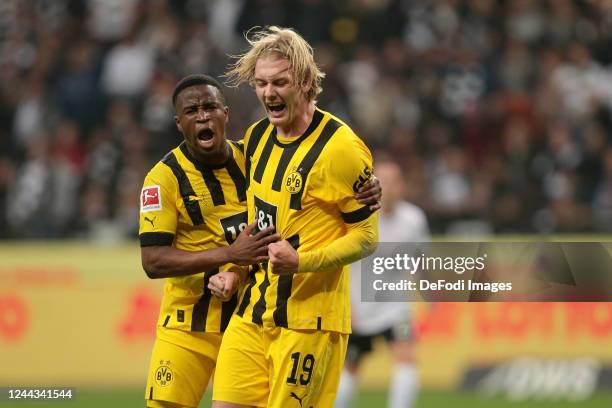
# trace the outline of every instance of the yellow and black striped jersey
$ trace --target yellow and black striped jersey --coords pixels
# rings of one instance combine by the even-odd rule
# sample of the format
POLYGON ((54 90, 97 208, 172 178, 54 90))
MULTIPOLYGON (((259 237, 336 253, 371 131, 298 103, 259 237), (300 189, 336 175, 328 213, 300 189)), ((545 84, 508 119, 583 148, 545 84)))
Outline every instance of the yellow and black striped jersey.
MULTIPOLYGON (((300 252, 325 247, 347 233, 347 224, 363 221, 372 214, 368 206, 360 205, 353 195, 372 176, 372 160, 371 153, 360 138, 345 124, 331 114, 317 109, 310 125, 304 134, 296 139, 283 140, 277 136, 275 127, 265 118, 247 129, 244 141, 248 187, 247 192, 249 220, 257 218, 259 230, 273 224, 282 239, 286 239, 300 252)), ((346 267, 325 271, 280 276, 270 273, 265 263, 250 279, 237 311, 239 315, 256 323, 298 329, 315 329, 350 333, 350 318, 349 276, 346 267)))
MULTIPOLYGON (((169 245, 188 251, 198 251, 226 246, 234 241, 239 233, 247 224, 246 185, 242 142, 227 142, 232 155, 225 164, 216 166, 205 165, 193 158, 183 142, 155 165, 145 178, 141 198, 140 225, 140 246, 169 245)), ((191 275, 166 279, 158 323, 158 327, 201 332, 223 332, 237 304, 237 294, 228 302, 221 302, 213 296, 208 288, 208 281, 219 269, 191 275)))

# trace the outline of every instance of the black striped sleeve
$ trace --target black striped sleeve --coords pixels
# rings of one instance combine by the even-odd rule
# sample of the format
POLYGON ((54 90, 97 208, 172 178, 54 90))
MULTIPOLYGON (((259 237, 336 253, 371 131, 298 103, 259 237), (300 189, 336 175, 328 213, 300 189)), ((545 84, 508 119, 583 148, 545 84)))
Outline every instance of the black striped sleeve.
POLYGON ((351 224, 356 223, 362 221, 366 219, 374 212, 367 205, 361 208, 351 212, 345 213, 341 213, 342 218, 346 224, 351 224))
POLYGON ((157 246, 169 246, 173 243, 175 235, 171 233, 153 232, 148 232, 139 234, 140 247, 157 246))

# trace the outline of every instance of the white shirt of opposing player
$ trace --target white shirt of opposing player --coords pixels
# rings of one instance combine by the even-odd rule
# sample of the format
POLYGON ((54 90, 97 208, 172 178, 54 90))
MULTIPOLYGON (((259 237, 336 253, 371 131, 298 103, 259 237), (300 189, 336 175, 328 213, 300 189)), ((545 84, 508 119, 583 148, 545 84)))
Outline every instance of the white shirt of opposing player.
MULTIPOLYGON (((352 325, 353 332, 364 335, 369 335, 378 333, 394 326, 395 324, 408 321, 410 313, 410 304, 406 302, 361 302, 361 262, 350 265, 351 289, 352 325)), ((400 243, 405 242, 427 242, 430 238, 429 230, 425 214, 419 207, 404 201, 399 201, 391 214, 379 213, 379 241, 400 243)))

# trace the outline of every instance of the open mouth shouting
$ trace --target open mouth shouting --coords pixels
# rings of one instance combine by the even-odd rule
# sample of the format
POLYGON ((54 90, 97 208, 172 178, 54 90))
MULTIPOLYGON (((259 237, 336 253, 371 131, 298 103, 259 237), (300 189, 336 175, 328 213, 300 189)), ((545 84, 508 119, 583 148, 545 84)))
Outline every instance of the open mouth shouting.
POLYGON ((208 148, 212 147, 214 140, 214 133, 212 129, 208 128, 204 128, 200 130, 199 130, 196 135, 197 139, 199 145, 204 148, 208 148))
POLYGON ((273 102, 271 103, 267 103, 266 106, 267 110, 272 118, 277 118, 282 117, 282 116, 285 112, 286 108, 286 104, 285 104, 281 102, 273 102))

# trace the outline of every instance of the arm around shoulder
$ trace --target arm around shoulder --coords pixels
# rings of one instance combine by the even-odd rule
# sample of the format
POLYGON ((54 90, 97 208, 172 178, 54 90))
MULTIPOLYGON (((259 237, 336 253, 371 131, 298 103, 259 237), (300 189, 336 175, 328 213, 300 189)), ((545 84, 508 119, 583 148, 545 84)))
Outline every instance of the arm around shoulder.
POLYGON ((197 251, 189 251, 178 249, 171 245, 146 245, 141 247, 141 255, 142 265, 148 277, 154 279, 189 275, 217 268, 225 264, 230 263, 244 266, 267 260, 268 244, 279 240, 278 234, 274 233, 272 227, 251 235, 256 225, 255 221, 245 229, 231 245, 197 251))
POLYGON ((143 269, 149 278, 154 279, 183 276, 189 275, 216 268, 230 261, 229 247, 223 247, 194 252, 182 250, 176 248, 172 246, 149 246, 145 247, 141 247, 141 260, 143 269))

